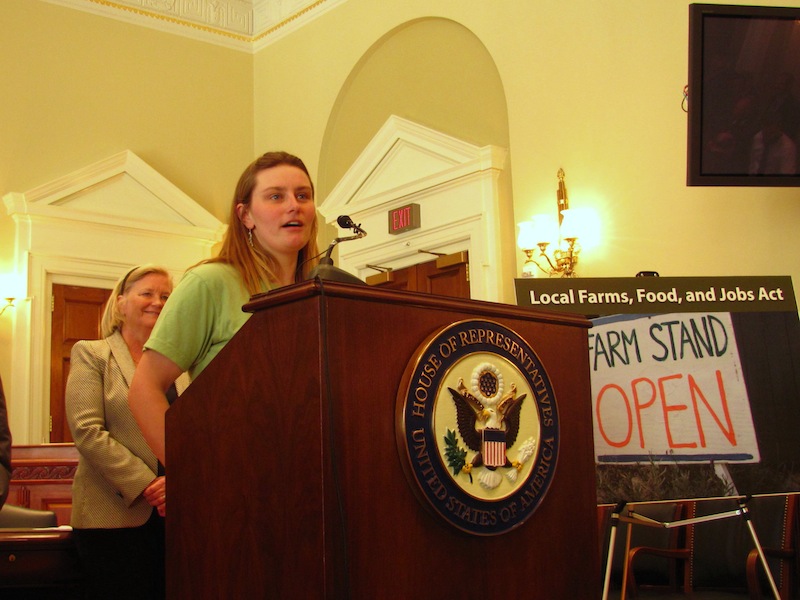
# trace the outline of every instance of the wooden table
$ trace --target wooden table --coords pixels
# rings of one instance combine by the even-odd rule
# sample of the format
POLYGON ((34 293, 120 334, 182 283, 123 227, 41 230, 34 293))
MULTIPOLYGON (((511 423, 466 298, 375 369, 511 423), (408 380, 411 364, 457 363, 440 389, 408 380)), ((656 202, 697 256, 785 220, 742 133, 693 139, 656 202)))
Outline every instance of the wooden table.
POLYGON ((80 598, 81 573, 78 556, 72 537, 72 529, 59 527, 38 529, 0 529, 0 597, 7 598, 15 597, 12 590, 16 590, 20 594, 25 593, 26 598, 32 597, 31 592, 36 592, 35 597, 48 598, 80 598))

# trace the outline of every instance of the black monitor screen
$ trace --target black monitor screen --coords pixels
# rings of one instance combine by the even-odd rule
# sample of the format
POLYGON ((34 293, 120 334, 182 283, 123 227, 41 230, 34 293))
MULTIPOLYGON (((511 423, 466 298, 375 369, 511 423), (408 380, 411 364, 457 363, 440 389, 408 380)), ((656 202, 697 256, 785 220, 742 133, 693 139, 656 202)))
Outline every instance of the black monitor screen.
POLYGON ((790 8, 693 4, 690 8, 689 79, 688 97, 689 115, 687 185, 800 186, 800 159, 797 154, 800 143, 800 8, 790 8))

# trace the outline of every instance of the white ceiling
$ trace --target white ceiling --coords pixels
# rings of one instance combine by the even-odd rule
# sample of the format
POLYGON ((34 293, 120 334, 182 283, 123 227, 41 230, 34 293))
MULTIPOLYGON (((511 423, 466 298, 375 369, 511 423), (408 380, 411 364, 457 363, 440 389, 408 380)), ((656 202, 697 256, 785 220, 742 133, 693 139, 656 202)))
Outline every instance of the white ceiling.
POLYGON ((295 30, 346 0, 44 0, 52 3, 132 23, 245 51, 252 52, 295 30))

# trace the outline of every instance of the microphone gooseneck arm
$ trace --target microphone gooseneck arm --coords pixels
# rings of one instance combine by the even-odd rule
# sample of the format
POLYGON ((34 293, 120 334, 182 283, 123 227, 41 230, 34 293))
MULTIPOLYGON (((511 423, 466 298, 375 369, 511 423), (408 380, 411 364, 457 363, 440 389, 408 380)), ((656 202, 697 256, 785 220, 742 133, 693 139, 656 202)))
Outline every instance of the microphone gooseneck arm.
POLYGON ((332 265, 333 263, 331 256, 333 250, 336 245, 342 242, 363 238, 367 235, 366 231, 362 229, 360 225, 354 223, 350 217, 346 215, 342 215, 337 218, 337 224, 342 228, 346 229, 348 228, 353 230, 354 235, 342 237, 338 237, 333 240, 324 255, 318 263, 332 265))
POLYGON ((341 229, 352 229, 353 235, 338 237, 333 240, 316 266, 312 269, 307 278, 322 281, 332 281, 351 284, 366 285, 364 281, 352 274, 336 267, 333 262, 331 255, 334 248, 337 244, 344 242, 362 238, 367 235, 366 231, 359 225, 355 224, 349 216, 344 215, 337 217, 337 223, 341 229))

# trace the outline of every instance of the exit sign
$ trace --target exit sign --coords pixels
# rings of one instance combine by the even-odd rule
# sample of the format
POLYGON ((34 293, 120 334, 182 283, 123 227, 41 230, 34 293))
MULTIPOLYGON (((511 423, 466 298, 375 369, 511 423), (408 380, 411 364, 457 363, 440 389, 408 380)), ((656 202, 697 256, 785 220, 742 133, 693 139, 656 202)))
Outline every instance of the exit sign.
POLYGON ((419 228, 421 227, 420 214, 420 205, 416 204, 409 204, 402 207, 390 210, 388 214, 388 233, 392 235, 419 228))

